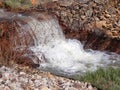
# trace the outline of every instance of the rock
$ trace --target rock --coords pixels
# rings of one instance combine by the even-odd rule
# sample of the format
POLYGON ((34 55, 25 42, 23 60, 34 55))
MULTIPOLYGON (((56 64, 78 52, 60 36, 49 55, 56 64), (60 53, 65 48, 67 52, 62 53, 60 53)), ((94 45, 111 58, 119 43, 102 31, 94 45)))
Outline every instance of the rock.
POLYGON ((93 90, 93 87, 90 85, 88 86, 89 90, 93 90))
POLYGON ((70 1, 62 1, 60 2, 60 6, 62 6, 66 7, 71 5, 74 1, 72 0, 68 0, 70 1))
POLYGON ((41 60, 38 58, 32 50, 27 49, 23 51, 15 51, 16 55, 17 56, 15 61, 16 63, 24 66, 28 66, 34 68, 39 67, 39 65, 41 62, 42 61, 46 60, 44 59, 46 58, 41 58, 41 60), (43 59, 45 60, 42 60, 43 59))
POLYGON ((84 20, 86 17, 87 16, 81 15, 81 19, 84 20))
POLYGON ((7 86, 6 87, 5 85, 4 90, 12 90, 7 86))
MULTIPOLYGON (((107 1, 101 0, 95 0, 91 1, 87 0, 82 0, 74 1, 76 0, 73 0, 69 1, 59 1, 58 0, 57 5, 59 8, 59 12, 66 12, 68 13, 63 13, 62 18, 61 15, 57 14, 60 18, 58 19, 63 22, 65 26, 66 26, 71 29, 75 29, 80 30, 82 28, 81 25, 77 24, 79 25, 77 27, 81 27, 80 28, 76 28, 76 25, 74 23, 73 25, 74 21, 75 20, 79 20, 79 22, 85 24, 83 23, 87 23, 88 25, 88 26, 92 24, 90 23, 97 22, 97 28, 108 29, 113 28, 113 23, 117 21, 119 16, 117 13, 119 12, 118 7, 113 6, 111 7, 106 7, 104 6, 109 5, 109 2, 111 3, 111 1, 109 1, 105 2, 107 1), (64 5, 66 2, 70 4, 68 5, 64 5), (66 19, 66 16, 69 20, 69 23, 66 19), (111 18, 112 17, 114 18, 111 18)), ((58 12, 58 10, 54 9, 53 10, 54 12, 58 12)), ((91 26, 87 28, 94 28, 94 24, 93 27, 91 26)), ((113 0, 112 2, 114 2, 113 0)), ((116 26, 115 28, 117 28, 116 26)), ((88 31, 90 31, 89 29, 88 31)))
POLYGON ((79 10, 80 9, 79 5, 76 5, 73 7, 75 10, 79 10))
POLYGON ((118 26, 120 27, 120 19, 118 22, 118 26))
MULTIPOLYGON (((3 76, 4 77, 0 78, 0 90, 18 90, 16 89, 23 90, 91 90, 92 87, 86 87, 88 86, 83 83, 79 81, 71 80, 63 77, 59 77, 51 74, 51 76, 53 77, 48 77, 48 73, 50 74, 49 72, 42 72, 44 71, 29 68, 25 69, 24 67, 17 66, 15 69, 15 67, 13 68, 9 68, 4 66, 0 68, 0 70, 3 74, 3 76), (19 67, 20 71, 19 73, 18 69, 19 67)), ((98 89, 94 89, 94 86, 92 90, 96 90, 98 89)), ((90 86, 90 84, 88 85, 90 86)))
POLYGON ((47 87, 42 87, 41 90, 51 90, 47 87))
POLYGON ((97 17, 94 17, 95 21, 97 21, 97 22, 101 20, 97 17))
POLYGON ((100 4, 101 2, 101 0, 94 0, 96 4, 97 3, 100 4))
POLYGON ((74 16, 76 12, 75 10, 71 10, 71 12, 74 16))
POLYGON ((116 31, 112 31, 112 35, 114 36, 118 36, 118 32, 116 31))
POLYGON ((100 22, 96 22, 96 27, 98 28, 102 28, 103 26, 106 27, 106 21, 98 21, 100 22))
POLYGON ((86 3, 90 0, 79 0, 81 4, 82 3, 86 3))
POLYGON ((114 7, 110 7, 108 10, 109 14, 115 14, 116 13, 116 9, 114 7))
POLYGON ((79 14, 74 14, 74 16, 73 17, 77 19, 75 20, 79 20, 80 16, 79 18, 79 14))
MULTIPOLYGON (((67 38, 74 38, 83 41, 83 40, 86 41, 85 47, 89 46, 89 42, 90 43, 94 40, 95 42, 89 48, 101 50, 106 50, 113 51, 117 50, 117 54, 119 52, 119 48, 118 51, 115 46, 114 50, 108 47, 112 46, 109 44, 114 42, 111 40, 113 39, 117 39, 120 37, 119 28, 120 28, 119 21, 120 16, 119 5, 119 0, 107 0, 109 1, 103 0, 92 0, 94 1, 86 0, 70 0, 70 3, 69 0, 65 1, 66 0, 60 0, 62 1, 57 1, 57 7, 59 7, 59 12, 63 12, 61 11, 67 12, 66 14, 61 17, 61 15, 60 14, 56 14, 58 15, 58 20, 59 20, 61 25, 63 29, 63 31, 67 38), (100 41, 102 44, 101 46, 95 43, 99 43, 100 41), (117 29, 117 32, 113 32, 116 31, 117 29), (68 4, 65 3, 67 2, 68 4), (95 31, 93 30, 96 29, 95 31), (95 40, 93 39, 96 38, 95 40), (79 11, 78 9, 79 7, 79 11), (95 24, 96 22, 96 26, 95 24), (102 39, 104 40, 101 40, 102 39)), ((55 12, 58 12, 58 10, 53 8, 52 10, 55 12)), ((119 46, 119 42, 117 42, 118 44, 118 48, 119 46)), ((113 43, 112 45, 114 45, 113 43)))
POLYGON ((110 18, 112 16, 108 14, 105 14, 106 19, 107 18, 110 18))
MULTIPOLYGON (((20 64, 24 66, 28 66, 34 68, 39 67, 39 63, 37 63, 37 64, 32 61, 34 60, 29 57, 21 56, 23 57, 19 57, 16 61, 17 64, 20 64)), ((36 57, 36 56, 35 55, 35 57, 36 57)), ((38 60, 39 60, 39 59, 38 58, 38 60)))
POLYGON ((2 73, 0 71, 0 78, 2 78, 2 73))
POLYGON ((23 72, 18 73, 21 75, 25 75, 27 73, 23 72))
POLYGON ((33 5, 46 4, 50 2, 54 2, 59 0, 30 0, 34 2, 32 2, 33 5))
POLYGON ((92 8, 91 10, 87 10, 85 14, 86 14, 87 17, 91 17, 93 13, 92 8))
POLYGON ((3 6, 3 0, 0 0, 0 7, 3 6))
POLYGON ((105 33, 109 36, 112 37, 112 32, 111 32, 107 30, 105 33))
MULTIPOLYGON (((69 22, 72 23, 73 22, 73 18, 71 18, 67 17, 69 18, 69 22)), ((71 25, 71 24, 70 23, 70 25, 71 25)))
POLYGON ((65 17, 66 15, 67 17, 67 13, 65 11, 61 11, 61 15, 65 17))
POLYGON ((101 20, 105 20, 107 19, 103 16, 100 16, 99 19, 101 20))

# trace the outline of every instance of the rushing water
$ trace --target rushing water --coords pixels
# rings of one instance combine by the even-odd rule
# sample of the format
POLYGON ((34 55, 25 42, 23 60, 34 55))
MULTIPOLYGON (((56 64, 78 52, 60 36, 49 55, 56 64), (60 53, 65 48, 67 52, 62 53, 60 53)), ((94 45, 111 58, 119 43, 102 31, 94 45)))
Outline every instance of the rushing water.
MULTIPOLYGON (((36 54, 40 61, 40 65, 39 69, 41 69, 49 71, 57 74, 64 75, 69 75, 82 74, 88 71, 94 71, 98 69, 100 67, 104 67, 115 66, 119 67, 120 63, 120 55, 114 54, 116 53, 111 53, 107 54, 106 52, 95 51, 90 49, 86 50, 83 49, 83 44, 79 41, 75 39, 66 39, 64 35, 60 26, 59 25, 57 20, 52 18, 41 20, 36 19, 36 17, 28 16, 28 17, 17 14, 6 12, 5 11, 0 9, 0 18, 6 18, 11 19, 16 17, 18 20, 17 24, 21 27, 19 31, 19 36, 21 44, 24 46, 26 42, 25 40, 27 37, 28 43, 30 40, 33 44, 32 40, 33 39, 34 39, 34 43, 35 45, 29 48, 36 54), (30 37, 28 36, 32 36, 32 39, 30 37), (22 21, 19 21, 20 20, 22 21)), ((16 42, 14 43, 17 43, 17 39, 16 42)), ((43 14, 42 17, 44 16, 43 14)))
POLYGON ((120 66, 120 56, 116 54, 108 54, 104 52, 96 51, 90 50, 92 49, 86 50, 83 49, 83 44, 81 44, 81 42, 75 39, 66 39, 63 34, 61 29, 57 21, 58 20, 52 19, 43 21, 39 21, 33 18, 32 19, 28 24, 32 29, 34 32, 36 36, 36 45, 32 47, 31 48, 39 58, 42 61, 39 68, 44 70, 48 70, 57 74, 61 74, 63 75, 67 74, 68 75, 72 75, 80 73, 84 73, 88 71, 93 71, 97 70, 97 68, 101 67, 116 66, 116 64, 119 64, 120 66), (44 54, 44 58, 42 58, 43 56, 44 54))

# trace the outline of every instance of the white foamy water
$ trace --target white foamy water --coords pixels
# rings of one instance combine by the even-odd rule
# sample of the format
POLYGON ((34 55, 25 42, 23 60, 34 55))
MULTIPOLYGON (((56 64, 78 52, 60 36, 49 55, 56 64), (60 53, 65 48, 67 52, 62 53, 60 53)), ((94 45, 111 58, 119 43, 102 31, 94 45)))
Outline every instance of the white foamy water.
POLYGON ((65 73, 69 74, 82 73, 89 71, 93 71, 97 70, 98 67, 114 66, 116 62, 117 63, 120 62, 119 57, 120 59, 120 56, 115 54, 109 55, 103 52, 98 51, 88 50, 87 51, 83 49, 83 46, 80 41, 73 39, 65 39, 65 38, 60 27, 58 23, 55 19, 52 19, 44 21, 39 21, 35 19, 31 18, 33 19, 28 23, 30 27, 31 27, 34 32, 36 36, 36 41, 35 39, 36 45, 37 46, 31 47, 31 48, 39 58, 42 62, 40 64, 40 68, 43 68, 50 71, 60 71, 57 73, 65 73), (44 58, 42 58, 42 55, 44 55, 44 58), (43 59, 45 60, 42 60, 43 59))
POLYGON ((65 39, 65 38, 60 27, 61 26, 59 26, 57 21, 53 19, 44 21, 38 21, 32 18, 31 17, 32 21, 28 23, 30 24, 29 25, 34 32, 35 36, 36 34, 36 38, 35 42, 36 40, 36 45, 39 45, 46 44, 55 40, 60 39, 65 39))

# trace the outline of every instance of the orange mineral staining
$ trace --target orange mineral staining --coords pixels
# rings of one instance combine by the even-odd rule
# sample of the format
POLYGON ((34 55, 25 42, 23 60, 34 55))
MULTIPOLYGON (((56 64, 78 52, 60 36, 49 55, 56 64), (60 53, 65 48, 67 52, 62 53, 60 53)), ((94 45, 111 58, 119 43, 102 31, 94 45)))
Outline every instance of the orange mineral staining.
POLYGON ((34 6, 36 4, 36 0, 31 0, 31 2, 34 6))

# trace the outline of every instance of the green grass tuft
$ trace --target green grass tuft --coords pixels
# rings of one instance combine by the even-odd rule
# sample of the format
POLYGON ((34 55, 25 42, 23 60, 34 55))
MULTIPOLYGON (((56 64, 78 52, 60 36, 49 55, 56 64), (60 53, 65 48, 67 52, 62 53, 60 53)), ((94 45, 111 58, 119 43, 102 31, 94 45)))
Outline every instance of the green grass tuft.
POLYGON ((89 82, 94 86, 98 88, 100 90, 120 90, 120 68, 115 69, 113 68, 103 69, 101 68, 95 72, 90 73, 89 71, 85 76, 75 76, 74 79, 80 80, 85 82, 89 82))
POLYGON ((30 0, 4 0, 4 3, 10 7, 14 9, 19 8, 25 9, 31 7, 31 5, 30 0))

